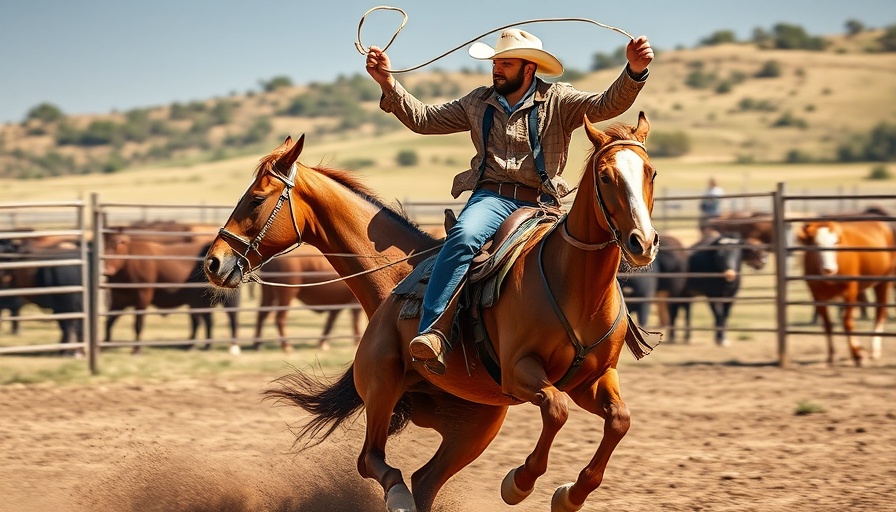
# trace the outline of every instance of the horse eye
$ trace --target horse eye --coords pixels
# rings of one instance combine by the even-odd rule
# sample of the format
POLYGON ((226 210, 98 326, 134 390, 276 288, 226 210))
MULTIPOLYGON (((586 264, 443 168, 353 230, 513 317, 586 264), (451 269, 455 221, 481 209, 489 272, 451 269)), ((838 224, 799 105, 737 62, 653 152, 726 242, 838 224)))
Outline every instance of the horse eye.
POLYGON ((612 182, 611 177, 607 174, 601 174, 599 177, 602 183, 606 184, 610 184, 612 182))
POLYGON ((250 206, 254 209, 256 209, 261 206, 264 202, 264 198, 262 197, 253 197, 250 203, 250 206))

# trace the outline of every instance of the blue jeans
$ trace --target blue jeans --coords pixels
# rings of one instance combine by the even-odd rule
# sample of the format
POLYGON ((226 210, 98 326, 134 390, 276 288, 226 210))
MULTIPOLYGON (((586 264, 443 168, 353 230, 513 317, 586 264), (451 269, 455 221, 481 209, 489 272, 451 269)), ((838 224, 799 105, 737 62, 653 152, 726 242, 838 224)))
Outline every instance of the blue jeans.
MULTIPOLYGON (((531 203, 504 197, 494 192, 480 189, 475 191, 457 218, 457 223, 448 231, 445 242, 437 256, 424 296, 419 332, 424 332, 430 329, 444 311, 470 266, 473 258, 484 243, 493 236, 503 221, 513 212, 523 206, 531 206, 531 203)), ((446 331, 445 336, 451 336, 446 331)))

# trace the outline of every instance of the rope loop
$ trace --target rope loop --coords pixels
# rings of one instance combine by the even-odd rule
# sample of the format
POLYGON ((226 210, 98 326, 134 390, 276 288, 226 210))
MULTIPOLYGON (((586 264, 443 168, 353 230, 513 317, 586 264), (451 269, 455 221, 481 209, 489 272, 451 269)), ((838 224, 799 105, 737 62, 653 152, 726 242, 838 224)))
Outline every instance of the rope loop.
MULTIPOLYGON (((634 41, 634 36, 622 29, 604 24, 587 18, 537 18, 509 24, 493 29, 463 43, 422 64, 408 68, 396 70, 388 69, 381 70, 387 73, 398 74, 410 72, 424 67, 488 35, 512 27, 543 22, 583 22, 593 24, 603 28, 617 32, 634 41)), ((383 52, 393 43, 399 33, 407 23, 408 17, 404 10, 396 7, 381 5, 369 9, 361 18, 358 28, 358 37, 354 44, 360 54, 366 56, 369 52, 369 47, 365 47, 361 41, 361 31, 365 18, 371 13, 378 10, 390 10, 400 12, 404 18, 402 22, 389 41, 382 49, 383 52)))

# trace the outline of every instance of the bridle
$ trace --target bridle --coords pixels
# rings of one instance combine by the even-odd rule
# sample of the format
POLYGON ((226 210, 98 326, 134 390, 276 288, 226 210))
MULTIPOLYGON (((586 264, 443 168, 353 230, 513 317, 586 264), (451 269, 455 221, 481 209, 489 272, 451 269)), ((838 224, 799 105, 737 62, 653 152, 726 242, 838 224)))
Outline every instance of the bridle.
POLYGON ((614 223, 603 198, 598 182, 597 163, 602 155, 610 148, 616 146, 634 146, 642 148, 646 151, 645 145, 641 142, 634 140, 616 140, 604 145, 596 152, 592 158, 592 171, 595 193, 595 197, 601 212, 613 238, 605 242, 594 244, 589 244, 576 239, 569 233, 565 220, 561 234, 564 239, 572 245, 583 250, 590 251, 602 249, 615 243, 624 253, 628 254, 624 244, 621 243, 621 232, 614 223))
POLYGON ((278 198, 277 203, 271 212, 267 220, 261 229, 252 240, 232 232, 223 227, 219 229, 219 235, 223 238, 237 241, 245 245, 245 250, 242 254, 234 250, 239 258, 237 265, 241 269, 242 276, 241 280, 244 284, 250 280, 252 274, 269 261, 293 250, 303 243, 301 231, 297 224, 291 199, 291 191, 295 186, 295 179, 297 172, 297 164, 293 163, 290 168, 288 176, 284 176, 275 171, 270 171, 271 175, 283 182, 284 186, 278 198), (263 256, 259 250, 260 243, 282 208, 284 201, 289 207, 289 212, 296 235, 296 242, 285 249, 267 258, 263 256), (255 252, 261 260, 259 264, 253 267, 247 257, 251 252, 255 252))

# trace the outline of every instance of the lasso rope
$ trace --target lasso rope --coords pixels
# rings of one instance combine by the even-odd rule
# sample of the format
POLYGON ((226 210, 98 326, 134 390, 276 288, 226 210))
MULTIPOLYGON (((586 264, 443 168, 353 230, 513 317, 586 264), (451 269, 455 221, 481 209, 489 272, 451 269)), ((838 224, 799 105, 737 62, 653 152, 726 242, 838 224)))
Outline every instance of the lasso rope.
MULTIPOLYGON (((413 253, 399 259, 391 261, 381 266, 365 270, 351 275, 339 277, 325 281, 312 283, 302 283, 296 284, 271 282, 261 279, 256 272, 248 273, 248 280, 263 285, 292 288, 303 288, 308 287, 321 286, 347 280, 382 270, 421 255, 429 253, 441 248, 443 243, 422 251, 413 253)), ((324 253, 324 256, 333 256, 361 258, 362 256, 351 254, 334 254, 324 253)))
MULTIPOLYGON (((624 30, 586 18, 537 18, 505 25, 486 32, 422 64, 409 68, 397 70, 381 70, 388 73, 397 74, 410 72, 426 66, 492 33, 512 27, 522 25, 543 22, 586 22, 623 34, 631 40, 635 40, 633 36, 624 30)), ((368 10, 361 18, 358 28, 358 37, 354 44, 360 54, 365 55, 369 54, 369 47, 365 47, 361 41, 361 31, 366 17, 371 13, 378 10, 390 10, 400 12, 403 16, 403 20, 391 39, 382 49, 383 52, 393 43, 399 33, 407 23, 408 17, 405 11, 399 8, 390 6, 378 6, 368 10)))

